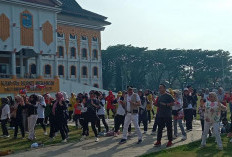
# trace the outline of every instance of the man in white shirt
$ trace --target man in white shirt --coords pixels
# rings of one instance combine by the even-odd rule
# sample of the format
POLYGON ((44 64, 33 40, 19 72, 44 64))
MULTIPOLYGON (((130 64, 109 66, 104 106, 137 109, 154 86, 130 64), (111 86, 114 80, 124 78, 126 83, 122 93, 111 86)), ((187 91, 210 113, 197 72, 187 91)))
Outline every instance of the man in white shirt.
POLYGON ((124 124, 123 132, 123 136, 120 142, 120 144, 126 143, 127 139, 128 128, 131 122, 133 122, 135 128, 138 136, 138 140, 137 144, 140 144, 142 141, 142 134, 139 127, 138 122, 138 110, 141 103, 139 95, 133 92, 133 87, 128 86, 130 87, 126 88, 128 89, 128 94, 125 95, 125 97, 124 101, 120 101, 120 103, 124 105, 126 109, 126 114, 124 124))
POLYGON ((1 100, 2 104, 1 111, 1 126, 3 134, 3 137, 10 137, 10 135, 9 135, 7 127, 6 128, 7 123, 10 119, 10 108, 8 104, 9 104, 9 100, 6 98, 2 98, 1 100))

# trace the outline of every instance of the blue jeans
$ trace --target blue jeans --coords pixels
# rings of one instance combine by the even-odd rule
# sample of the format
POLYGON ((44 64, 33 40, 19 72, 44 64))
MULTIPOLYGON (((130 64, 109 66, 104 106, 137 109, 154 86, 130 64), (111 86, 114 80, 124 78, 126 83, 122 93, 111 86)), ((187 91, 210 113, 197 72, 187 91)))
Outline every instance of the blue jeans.
POLYGON ((182 119, 176 119, 178 120, 174 120, 174 134, 176 137, 178 133, 177 130, 177 122, 181 130, 182 134, 182 135, 186 136, 186 132, 185 131, 182 123, 182 119))

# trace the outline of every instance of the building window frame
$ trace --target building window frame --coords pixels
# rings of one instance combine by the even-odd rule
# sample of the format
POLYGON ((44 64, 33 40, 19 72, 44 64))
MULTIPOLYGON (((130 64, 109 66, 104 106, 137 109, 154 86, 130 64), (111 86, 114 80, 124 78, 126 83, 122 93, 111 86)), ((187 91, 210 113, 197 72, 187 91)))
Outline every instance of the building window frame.
POLYGON ((69 37, 70 40, 76 40, 77 38, 77 36, 75 35, 70 34, 69 37))
POLYGON ((82 59, 83 59, 87 60, 88 58, 88 52, 86 48, 82 48, 81 53, 82 59))
POLYGON ((65 74, 64 70, 64 66, 63 65, 59 65, 58 68, 58 75, 60 76, 64 76, 64 72, 65 74))
POLYGON ((64 38, 64 33, 61 33, 57 32, 57 38, 65 39, 64 38))
POLYGON ((64 58, 64 47, 62 46, 58 46, 58 57, 60 58, 64 58), (61 56, 61 54, 62 54, 62 55, 61 56))
POLYGON ((75 78, 77 74, 77 70, 76 66, 72 65, 71 67, 70 65, 70 76, 75 76, 75 78))
POLYGON ((87 66, 82 66, 81 70, 82 78, 88 78, 88 70, 87 66), (84 69, 85 69, 85 70, 84 71, 84 69), (84 74, 84 72, 85 72, 85 73, 84 74))
POLYGON ((72 58, 76 58, 76 48, 75 47, 71 47, 70 50, 70 57, 72 58), (74 51, 75 52, 73 52, 73 51, 74 51), (74 53, 74 56, 73 54, 74 53))
POLYGON ((45 66, 44 64, 44 74, 46 75, 50 75, 51 77, 52 72, 52 68, 50 64, 46 64, 45 66), (50 69, 47 69, 48 68, 50 69))
POLYGON ((98 72, 99 74, 98 69, 98 67, 94 66, 93 69, 93 77, 97 77, 98 79, 98 72))
POLYGON ((93 60, 98 60, 98 50, 97 49, 93 49, 92 53, 93 55, 93 60))

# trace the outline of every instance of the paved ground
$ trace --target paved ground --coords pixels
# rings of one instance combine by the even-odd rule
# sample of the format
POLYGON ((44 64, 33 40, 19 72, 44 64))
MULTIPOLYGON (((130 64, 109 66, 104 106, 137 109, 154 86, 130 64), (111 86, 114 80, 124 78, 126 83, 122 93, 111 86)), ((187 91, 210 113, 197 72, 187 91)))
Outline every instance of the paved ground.
MULTIPOLYGON (((45 157, 51 157, 55 156, 60 157, 68 156, 83 157, 97 157, 124 156, 131 157, 138 156, 149 153, 158 151, 165 148, 167 141, 167 134, 165 130, 163 134, 162 144, 163 145, 159 148, 154 147, 153 144, 156 139, 156 135, 151 135, 151 129, 149 129, 148 133, 143 135, 143 141, 140 145, 136 144, 137 140, 137 137, 135 133, 132 133, 132 136, 128 138, 127 144, 119 145, 118 142, 120 141, 121 135, 118 137, 101 137, 99 142, 94 142, 94 139, 91 139, 84 141, 76 143, 70 143, 59 145, 53 146, 49 146, 42 148, 38 149, 34 149, 30 151, 15 154, 10 156, 15 157, 38 157, 36 156, 45 157)), ((195 121, 193 124, 193 131, 187 133, 188 137, 186 141, 181 141, 181 135, 179 132, 179 137, 173 141, 173 147, 189 143, 193 141, 199 140, 201 137, 200 121, 195 121)), ((148 126, 151 128, 153 123, 148 126)), ((108 124, 112 124, 111 120, 108 124)))

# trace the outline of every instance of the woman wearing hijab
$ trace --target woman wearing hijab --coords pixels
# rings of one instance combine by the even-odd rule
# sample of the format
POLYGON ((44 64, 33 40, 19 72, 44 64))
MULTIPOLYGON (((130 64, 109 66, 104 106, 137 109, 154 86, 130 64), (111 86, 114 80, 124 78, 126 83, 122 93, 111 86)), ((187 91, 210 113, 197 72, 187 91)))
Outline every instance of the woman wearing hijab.
POLYGON ((55 136, 55 132, 59 130, 61 134, 62 140, 62 142, 67 142, 68 134, 68 133, 66 129, 67 117, 67 105, 64 99, 63 93, 59 92, 56 95, 56 99, 53 104, 52 108, 52 112, 50 117, 50 138, 53 138, 55 136))

